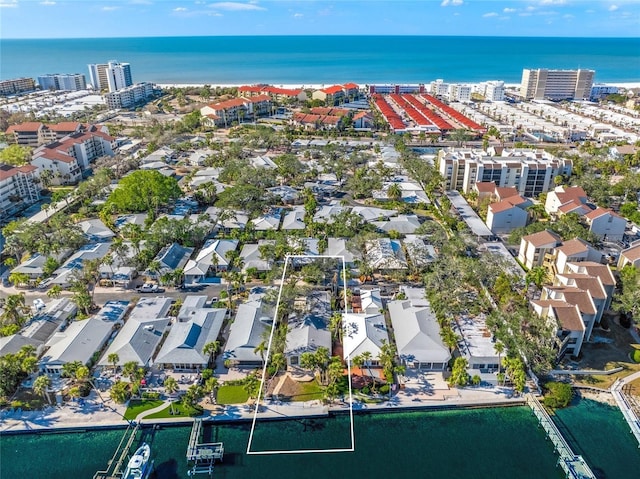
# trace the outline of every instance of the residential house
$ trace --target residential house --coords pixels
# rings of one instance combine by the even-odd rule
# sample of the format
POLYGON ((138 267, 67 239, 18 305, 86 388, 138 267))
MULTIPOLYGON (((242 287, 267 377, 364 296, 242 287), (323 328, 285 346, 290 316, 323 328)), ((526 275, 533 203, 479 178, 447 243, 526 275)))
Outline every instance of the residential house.
POLYGON ((352 119, 353 123, 353 127, 356 129, 369 129, 373 128, 374 124, 374 118, 370 112, 363 111, 355 114, 352 119))
POLYGON ((59 376, 62 372, 65 364, 78 361, 85 365, 92 366, 94 355, 102 349, 112 335, 116 327, 122 324, 129 305, 129 301, 108 301, 99 312, 90 318, 82 321, 74 321, 65 329, 54 334, 46 344, 48 348, 46 352, 40 359, 38 364, 40 371, 49 375, 59 376))
POLYGON ((284 353, 288 364, 292 366, 299 366, 301 355, 308 352, 312 353, 321 347, 326 348, 331 356, 332 344, 331 333, 328 328, 331 315, 331 299, 329 293, 322 291, 312 293, 304 299, 306 307, 304 313, 299 316, 289 318, 284 353))
POLYGON ((399 270, 403 270, 407 268, 407 262, 400 241, 387 238, 380 238, 372 240, 366 242, 366 260, 370 267, 376 271, 399 270))
POLYGON ((238 306, 237 312, 233 323, 231 323, 228 337, 222 357, 237 366, 252 367, 258 367, 263 364, 266 354, 266 350, 261 353, 258 347, 263 341, 266 333, 272 325, 273 319, 262 312, 262 299, 259 300, 249 301, 238 306))
POLYGON ((378 221, 382 221, 391 217, 397 216, 398 212, 395 210, 372 207, 356 206, 352 208, 351 212, 360 215, 365 221, 369 222, 378 221))
POLYGON ((349 211, 351 207, 341 206, 338 201, 334 200, 327 205, 321 206, 319 210, 315 214, 313 220, 317 223, 324 223, 331 224, 335 221, 335 217, 341 213, 345 211, 349 211))
POLYGON ((194 260, 188 260, 184 268, 185 283, 191 284, 200 282, 209 276, 219 271, 225 271, 230 267, 229 251, 236 251, 239 241, 237 240, 211 239, 206 241, 202 248, 194 260))
POLYGON ((305 215, 305 211, 304 206, 295 206, 285 214, 283 219, 281 229, 284 231, 303 230, 307 227, 304 222, 305 215))
POLYGON ((548 229, 540 232, 528 235, 522 236, 518 256, 518 260, 528 269, 538 266, 542 266, 546 254, 552 252, 556 247, 562 243, 560 236, 548 229))
POLYGON ((329 256, 343 257, 345 264, 349 267, 354 265, 356 260, 360 254, 350 251, 347 245, 347 240, 343 238, 335 238, 331 237, 327 239, 327 246, 326 250, 322 254, 329 256))
POLYGON ((63 252, 56 254, 52 254, 49 256, 42 255, 37 253, 21 263, 12 270, 11 273, 19 273, 28 275, 30 280, 33 281, 43 277, 45 273, 45 265, 49 258, 54 259, 58 264, 70 254, 70 250, 64 250, 63 252))
POLYGON ((159 263, 159 268, 154 271, 148 270, 144 273, 151 278, 157 279, 168 273, 173 273, 177 270, 184 269, 194 249, 190 247, 184 247, 175 242, 165 247, 153 259, 159 263))
POLYGON ((300 195, 297 189, 294 188, 287 185, 278 186, 269 188, 266 189, 270 194, 275 196, 279 198, 283 204, 297 204, 300 200, 300 195))
POLYGON ((624 238, 627 220, 611 210, 599 207, 583 216, 589 226, 589 230, 601 239, 605 241, 620 241, 624 238))
POLYGON ((444 345, 440 335, 440 327, 436 318, 429 306, 419 306, 413 305, 411 300, 396 300, 388 303, 389 313, 394 332, 399 358, 405 367, 421 370, 430 370, 441 371, 445 370, 451 357, 450 349, 444 345))
POLYGON ((384 316, 378 312, 373 314, 361 313, 343 313, 343 359, 352 361, 354 357, 360 356, 364 353, 369 353, 371 359, 365 362, 365 366, 378 366, 381 349, 385 343, 389 343, 389 336, 385 323, 384 316))
POLYGON ((489 229, 496 235, 507 234, 517 228, 526 227, 528 220, 528 213, 525 209, 532 204, 530 200, 528 200, 521 196, 517 195, 509 197, 498 202, 490 204, 488 207, 486 223, 489 229))
POLYGON ((104 367, 112 364, 108 359, 110 354, 116 353, 119 359, 116 365, 121 366, 128 362, 134 362, 141 367, 147 367, 153 364, 153 357, 159 345, 170 322, 168 315, 173 301, 171 298, 157 297, 152 298, 146 297, 139 300, 131 312, 130 316, 113 341, 107 349, 98 364, 104 367))
POLYGON ((260 216, 251 220, 251 222, 255 231, 277 231, 280 225, 282 210, 279 208, 274 208, 267 213, 260 216))
POLYGON ((242 268, 245 272, 249 269, 254 268, 259 272, 270 271, 273 265, 273 261, 263 258, 260 251, 260 246, 271 244, 271 245, 275 244, 275 240, 259 240, 258 243, 245 243, 240 254, 240 258, 242 259, 242 268))
POLYGON ((102 242, 100 243, 92 243, 86 244, 81 247, 66 260, 64 264, 54 271, 54 277, 47 282, 50 284, 56 284, 65 287, 69 286, 72 282, 74 278, 73 273, 77 270, 82 268, 84 262, 90 260, 102 260, 108 253, 112 243, 102 242))
POLYGON ((201 308, 189 308, 188 313, 178 315, 178 321, 174 323, 155 360, 156 364, 166 369, 181 370, 201 370, 210 366, 210 355, 204 351, 206 345, 217 340, 225 318, 226 308, 201 308))
POLYGON ((377 221, 371 222, 380 230, 387 233, 394 231, 403 235, 412 234, 420 227, 420 222, 416 214, 407 215, 401 214, 397 216, 388 218, 386 221, 377 221))
POLYGON ((68 298, 63 298, 55 299, 48 304, 45 309, 37 314, 24 328, 19 334, 28 340, 41 345, 47 342, 52 335, 60 329, 64 329, 69 321, 74 317, 77 312, 77 306, 68 298))
POLYGON ((95 218, 82 221, 77 224, 87 238, 89 242, 95 242, 93 243, 110 241, 115 235, 115 233, 105 225, 101 219, 95 218))
POLYGON ((486 320, 485 315, 481 314, 477 316, 462 315, 457 318, 454 326, 454 330, 461 338, 458 344, 458 348, 461 354, 468 362, 468 371, 471 376, 478 375, 484 381, 495 382, 497 378, 495 375, 498 371, 501 358, 495 350, 495 342, 489 329, 486 324, 486 320))
POLYGON ((640 241, 635 241, 631 246, 625 249, 621 252, 620 257, 618 263, 618 269, 621 269, 628 265, 630 265, 640 270, 640 241))
POLYGON ((383 305, 381 297, 381 293, 380 288, 374 288, 370 289, 365 289, 361 290, 359 295, 360 299, 360 312, 368 314, 376 314, 381 313, 383 309, 383 305))
POLYGON ((567 263, 571 262, 590 261, 601 262, 603 255, 595 249, 587 242, 579 238, 576 238, 571 240, 567 241, 556 247, 552 253, 548 255, 548 260, 554 272, 565 272, 567 263))
POLYGON ((568 353, 575 357, 579 355, 585 336, 586 327, 581 317, 579 307, 574 304, 570 304, 561 300, 548 299, 544 300, 536 300, 530 301, 534 310, 540 317, 545 318, 555 326, 556 331, 555 335, 558 342, 558 357, 562 357, 564 354, 568 353))
POLYGON ((436 259, 437 255, 435 247, 427 242, 424 237, 417 235, 406 235, 403 242, 408 258, 415 268, 419 269, 423 269, 425 268, 436 259))
POLYGON ((558 186, 553 190, 549 191, 546 198, 545 207, 546 212, 551 215, 556 214, 562 206, 565 206, 565 211, 568 207, 565 205, 569 205, 573 208, 579 208, 587 203, 588 197, 584 190, 580 187, 576 186, 571 187, 565 186, 558 186))

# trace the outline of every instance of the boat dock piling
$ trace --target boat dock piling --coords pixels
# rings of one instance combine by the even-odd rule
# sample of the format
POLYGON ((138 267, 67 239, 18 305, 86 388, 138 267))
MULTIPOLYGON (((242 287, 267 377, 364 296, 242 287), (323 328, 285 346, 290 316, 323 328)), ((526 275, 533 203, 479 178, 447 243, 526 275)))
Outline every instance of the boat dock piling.
POLYGON ((127 428, 113 456, 108 462, 106 470, 96 472, 92 479, 120 479, 124 471, 121 470, 124 463, 126 462, 127 456, 134 441, 139 428, 137 424, 133 426, 130 424, 127 428), (126 444, 124 443, 126 438, 127 440, 126 444))
POLYGON ((191 432, 186 454, 187 459, 191 464, 187 474, 191 476, 202 473, 212 475, 214 465, 216 460, 223 461, 224 449, 223 443, 200 443, 202 432, 202 419, 196 418, 193 425, 191 432))
POLYGON ((570 479, 595 479, 596 477, 582 456, 575 454, 570 447, 545 409, 540 403, 537 398, 530 394, 526 394, 527 405, 528 404, 544 429, 548 437, 553 443, 555 451, 559 454, 558 463, 570 479))

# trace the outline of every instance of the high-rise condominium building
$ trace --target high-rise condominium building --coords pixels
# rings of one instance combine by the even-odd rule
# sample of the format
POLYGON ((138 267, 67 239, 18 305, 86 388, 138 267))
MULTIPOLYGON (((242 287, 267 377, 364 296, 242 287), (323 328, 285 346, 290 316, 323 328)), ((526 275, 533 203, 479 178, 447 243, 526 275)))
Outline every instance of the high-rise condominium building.
POLYGON ((33 78, 28 78, 24 77, 24 78, 13 79, 0 81, 0 95, 8 95, 25 92, 31 91, 35 90, 35 82, 33 78))
POLYGON ((595 70, 560 70, 538 69, 524 69, 521 84, 521 95, 526 99, 543 100, 541 99, 556 100, 563 100, 567 99, 582 100, 589 100, 595 74, 595 70))
POLYGON ((129 86, 133 85, 130 65, 129 63, 121 63, 114 61, 110 61, 106 70, 109 92, 114 92, 129 86))
POLYGON ((86 89, 86 80, 84 75, 76 73, 77 74, 49 74, 37 77, 37 81, 41 89, 46 90, 65 90, 69 91, 82 90, 86 89))
POLYGON ((89 81, 92 86, 95 90, 103 90, 108 89, 107 72, 108 64, 88 64, 89 74, 89 81))

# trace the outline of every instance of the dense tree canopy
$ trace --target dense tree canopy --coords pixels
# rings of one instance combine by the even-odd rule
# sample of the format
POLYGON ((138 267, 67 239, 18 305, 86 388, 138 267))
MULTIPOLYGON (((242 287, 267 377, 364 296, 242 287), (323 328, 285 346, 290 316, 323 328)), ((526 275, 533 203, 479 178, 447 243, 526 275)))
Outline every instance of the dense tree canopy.
POLYGON ((148 171, 144 170, 138 170, 123 178, 119 183, 118 188, 114 190, 107 201, 107 205, 113 205, 114 211, 125 212, 141 212, 154 210, 161 206, 165 205, 180 196, 181 192, 177 182, 174 178, 164 176, 159 172, 152 170, 148 171))
POLYGON ((0 163, 4 163, 17 166, 20 166, 28 163, 31 158, 31 149, 27 147, 22 146, 15 144, 13 144, 0 151, 0 163))

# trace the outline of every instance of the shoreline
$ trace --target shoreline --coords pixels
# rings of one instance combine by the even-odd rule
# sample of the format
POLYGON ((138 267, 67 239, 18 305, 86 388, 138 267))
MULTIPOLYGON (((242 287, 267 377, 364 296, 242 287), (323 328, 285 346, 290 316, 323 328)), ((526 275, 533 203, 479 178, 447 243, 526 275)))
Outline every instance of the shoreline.
MULTIPOLYGON (((393 405, 385 404, 367 405, 366 408, 353 409, 353 415, 363 415, 389 413, 394 411, 411 412, 463 410, 470 409, 484 409, 526 406, 526 401, 523 395, 516 398, 509 398, 480 401, 475 400, 454 402, 448 401, 439 403, 435 402, 421 405, 393 405)), ((91 423, 70 425, 66 426, 62 424, 50 427, 31 427, 26 424, 27 419, 23 419, 24 425, 17 425, 0 428, 1 435, 48 434, 57 434, 106 430, 126 429, 129 425, 125 420, 96 424, 91 423)), ((222 425, 237 424, 245 424, 253 421, 253 408, 248 413, 238 416, 233 416, 225 414, 211 415, 205 415, 194 417, 141 420, 137 422, 141 429, 149 427, 183 427, 193 424, 195 419, 202 419, 204 424, 218 424, 222 425)), ((350 408, 336 406, 327 408, 324 413, 320 410, 306 414, 284 416, 280 413, 267 415, 256 418, 260 421, 271 422, 293 420, 301 420, 313 418, 329 418, 333 416, 346 415, 350 414, 350 408)))
MULTIPOLYGON (((154 84, 163 89, 174 88, 201 88, 208 84, 212 88, 234 88, 242 86, 267 85, 285 89, 295 89, 316 90, 331 86, 328 84, 306 83, 302 84, 276 83, 258 83, 254 82, 238 83, 217 84, 199 83, 173 83, 155 82, 149 79, 149 82, 154 84)), ((615 86, 626 89, 635 88, 640 88, 640 81, 628 82, 605 81, 601 82, 594 82, 594 86, 598 85, 615 86)), ((363 82, 358 85, 363 88, 366 85, 390 85, 419 84, 415 82, 363 82)), ((519 88, 521 83, 509 83, 505 82, 505 88, 519 88)), ((464 84, 477 84, 482 82, 452 82, 449 83, 464 84)), ((424 82, 425 87, 429 84, 424 82)))

